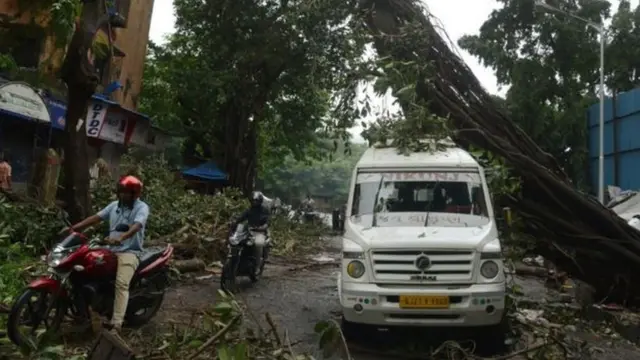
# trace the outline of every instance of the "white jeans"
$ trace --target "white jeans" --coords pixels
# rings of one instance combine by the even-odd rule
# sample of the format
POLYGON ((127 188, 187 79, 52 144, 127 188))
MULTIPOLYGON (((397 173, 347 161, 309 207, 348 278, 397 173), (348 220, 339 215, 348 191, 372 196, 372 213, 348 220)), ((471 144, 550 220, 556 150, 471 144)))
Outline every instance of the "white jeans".
POLYGON ((251 231, 251 235, 252 235, 254 241, 254 245, 255 255, 257 263, 258 268, 259 268, 262 262, 263 258, 263 250, 266 243, 266 234, 263 232, 251 231))

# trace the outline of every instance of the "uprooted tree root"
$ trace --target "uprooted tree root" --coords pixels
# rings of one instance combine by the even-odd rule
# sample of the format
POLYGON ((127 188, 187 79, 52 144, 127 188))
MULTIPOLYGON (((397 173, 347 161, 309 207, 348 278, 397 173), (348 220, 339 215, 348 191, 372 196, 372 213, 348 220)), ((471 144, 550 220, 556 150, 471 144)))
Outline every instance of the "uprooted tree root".
POLYGON ((534 234, 541 254, 569 272, 574 277, 593 285, 598 297, 621 303, 637 303, 640 298, 640 288, 636 286, 640 272, 640 232, 632 228, 611 211, 575 189, 557 161, 549 154, 545 152, 502 111, 484 89, 468 67, 451 49, 450 42, 434 24, 435 20, 416 0, 361 0, 361 7, 365 13, 365 23, 374 36, 376 49, 379 55, 400 62, 413 62, 425 65, 424 74, 412 84, 393 84, 394 87, 415 86, 416 97, 427 105, 431 113, 450 120, 450 125, 457 129, 454 140, 463 147, 475 146, 500 157, 522 180, 521 193, 509 199, 513 208, 518 211, 527 226, 527 231, 534 234))

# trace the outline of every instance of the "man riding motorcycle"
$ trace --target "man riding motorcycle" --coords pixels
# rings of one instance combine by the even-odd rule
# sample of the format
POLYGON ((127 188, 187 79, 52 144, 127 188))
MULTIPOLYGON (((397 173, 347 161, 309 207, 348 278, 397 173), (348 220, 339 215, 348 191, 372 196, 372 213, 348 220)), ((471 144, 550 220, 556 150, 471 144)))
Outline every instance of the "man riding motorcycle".
POLYGON ((149 212, 149 206, 140 199, 143 187, 143 183, 137 178, 133 176, 124 176, 117 184, 117 200, 111 203, 97 213, 72 226, 69 230, 79 231, 85 228, 99 223, 103 221, 109 221, 109 233, 105 240, 107 244, 112 246, 111 250, 117 255, 118 263, 115 285, 115 295, 112 319, 110 323, 104 324, 106 328, 120 331, 123 323, 129 298, 129 288, 131 280, 139 264, 139 256, 143 249, 144 233, 149 212), (116 231, 119 226, 128 225, 128 230, 124 232, 116 231))
POLYGON ((307 212, 313 212, 315 203, 310 194, 307 194, 306 198, 302 201, 301 206, 302 211, 307 212))
POLYGON ((240 215, 232 224, 232 228, 235 229, 237 225, 247 220, 254 243, 256 263, 256 269, 260 269, 263 261, 263 250, 266 243, 269 217, 269 211, 265 208, 263 206, 264 197, 260 192, 254 191, 251 197, 251 206, 240 215))

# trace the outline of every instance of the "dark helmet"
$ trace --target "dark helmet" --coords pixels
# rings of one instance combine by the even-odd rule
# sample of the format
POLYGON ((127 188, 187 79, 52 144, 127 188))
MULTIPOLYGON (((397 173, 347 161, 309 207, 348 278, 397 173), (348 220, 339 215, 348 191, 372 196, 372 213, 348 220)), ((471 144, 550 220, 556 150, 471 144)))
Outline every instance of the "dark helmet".
POLYGON ((119 181, 117 187, 117 192, 129 192, 133 195, 134 199, 139 198, 142 192, 143 184, 141 180, 134 176, 123 176, 119 181))
POLYGON ((251 202, 252 206, 261 206, 263 203, 264 197, 261 192, 257 191, 253 191, 251 197, 251 202))

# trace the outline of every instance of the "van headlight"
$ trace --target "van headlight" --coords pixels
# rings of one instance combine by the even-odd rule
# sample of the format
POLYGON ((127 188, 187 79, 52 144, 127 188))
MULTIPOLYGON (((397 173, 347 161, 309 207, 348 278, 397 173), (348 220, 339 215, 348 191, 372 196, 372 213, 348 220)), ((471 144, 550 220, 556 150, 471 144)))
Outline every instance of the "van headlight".
POLYGON ((347 266, 347 272, 349 276, 356 279, 361 277, 363 276, 365 272, 365 268, 364 264, 360 261, 356 260, 350 262, 347 266))
POLYGON ((483 277, 487 279, 491 279, 495 278, 498 274, 499 272, 499 268, 498 264, 494 261, 485 261, 482 265, 480 271, 480 272, 483 277))

